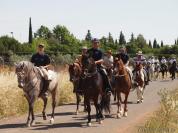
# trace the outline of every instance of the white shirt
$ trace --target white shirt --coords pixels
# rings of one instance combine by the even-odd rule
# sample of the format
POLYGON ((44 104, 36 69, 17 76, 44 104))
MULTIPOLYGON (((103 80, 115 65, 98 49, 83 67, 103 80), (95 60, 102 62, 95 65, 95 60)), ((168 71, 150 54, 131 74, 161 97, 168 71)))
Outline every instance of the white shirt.
POLYGON ((103 61, 104 61, 103 64, 106 68, 111 68, 113 65, 113 56, 107 57, 109 56, 104 56, 103 61))
POLYGON ((164 59, 161 59, 161 63, 164 64, 168 63, 167 62, 166 59, 162 58, 164 59))
POLYGON ((171 59, 169 62, 172 64, 175 60, 176 63, 176 59, 171 59))

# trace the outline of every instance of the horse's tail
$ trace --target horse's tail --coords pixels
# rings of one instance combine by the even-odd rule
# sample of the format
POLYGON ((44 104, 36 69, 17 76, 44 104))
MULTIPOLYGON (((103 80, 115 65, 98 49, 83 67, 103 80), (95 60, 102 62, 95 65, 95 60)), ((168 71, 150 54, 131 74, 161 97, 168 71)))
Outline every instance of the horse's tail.
POLYGON ((110 107, 111 109, 110 100, 110 95, 103 95, 100 103, 101 107, 101 109, 108 113, 110 113, 110 107))

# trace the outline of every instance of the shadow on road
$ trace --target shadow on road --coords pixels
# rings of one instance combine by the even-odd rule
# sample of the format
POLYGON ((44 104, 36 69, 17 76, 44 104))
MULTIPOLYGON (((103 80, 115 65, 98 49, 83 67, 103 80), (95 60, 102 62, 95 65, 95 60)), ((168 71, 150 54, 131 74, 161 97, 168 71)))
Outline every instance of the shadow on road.
MULTIPOLYGON (((74 115, 76 113, 72 112, 61 112, 59 113, 55 113, 55 116, 65 116, 74 115)), ((37 114, 39 115, 34 115, 37 117, 43 117, 42 114, 37 114)), ((48 117, 52 116, 50 115, 52 114, 47 114, 48 117)))
POLYGON ((5 129, 18 128, 24 128, 25 126, 25 124, 23 123, 19 123, 21 124, 8 124, 0 125, 0 129, 5 129))
POLYGON ((81 127, 79 128, 84 127, 85 127, 84 124, 86 123, 82 122, 70 122, 72 123, 69 122, 67 123, 60 123, 52 125, 36 125, 34 129, 30 129, 33 130, 45 130, 49 129, 62 128, 77 127, 81 127))

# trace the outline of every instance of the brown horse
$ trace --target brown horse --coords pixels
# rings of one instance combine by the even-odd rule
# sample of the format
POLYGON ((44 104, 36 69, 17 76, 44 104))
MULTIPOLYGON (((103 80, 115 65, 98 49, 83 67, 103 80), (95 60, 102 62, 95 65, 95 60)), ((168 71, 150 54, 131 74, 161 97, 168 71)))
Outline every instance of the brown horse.
POLYGON ((145 84, 144 77, 143 68, 142 64, 137 64, 136 66, 134 76, 136 77, 134 79, 137 84, 136 88, 137 92, 137 103, 142 103, 143 101, 143 93, 145 88, 145 84))
MULTIPOLYGON (((70 80, 73 84, 74 90, 75 95, 76 93, 76 101, 77 99, 76 103, 77 105, 76 114, 80 113, 79 112, 79 105, 81 101, 81 97, 83 94, 83 92, 81 92, 81 88, 79 93, 79 83, 82 77, 81 78, 82 72, 81 65, 78 63, 72 63, 74 64, 69 64, 69 70, 68 68, 70 79, 70 80)), ((86 106, 84 104, 84 111, 86 110, 86 106)))
POLYGON ((97 70, 97 66, 93 58, 89 58, 85 56, 82 61, 83 69, 85 70, 85 74, 84 72, 85 77, 82 83, 82 87, 84 88, 84 103, 85 103, 87 107, 88 117, 88 126, 91 126, 91 117, 90 113, 91 111, 91 107, 90 102, 93 101, 96 109, 96 119, 101 125, 103 117, 102 110, 104 109, 105 111, 110 113, 110 95, 106 95, 104 91, 103 90, 104 85, 103 87, 104 82, 101 75, 97 70))
POLYGON ((121 106, 122 102, 121 97, 121 93, 125 94, 124 107, 124 114, 122 115, 127 116, 127 110, 128 112, 127 105, 127 100, 130 92, 131 86, 131 80, 129 74, 126 69, 120 57, 119 56, 116 60, 115 58, 114 69, 114 74, 115 80, 114 78, 115 93, 116 91, 118 109, 117 114, 117 118, 121 118, 122 111, 121 110, 121 106))

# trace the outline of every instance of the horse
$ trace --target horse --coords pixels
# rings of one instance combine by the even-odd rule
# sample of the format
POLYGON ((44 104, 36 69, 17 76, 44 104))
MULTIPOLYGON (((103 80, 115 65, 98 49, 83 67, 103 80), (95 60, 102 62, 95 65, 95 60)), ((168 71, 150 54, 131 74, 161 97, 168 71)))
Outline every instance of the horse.
MULTIPOLYGON (((15 70, 16 76, 17 74, 18 87, 23 89, 24 93, 25 96, 28 102, 29 107, 28 116, 26 124, 29 127, 34 125, 35 123, 34 109, 34 104, 38 97, 42 98, 44 105, 42 113, 43 117, 43 120, 47 120, 46 109, 47 102, 48 98, 47 98, 42 90, 47 86, 46 82, 42 76, 38 68, 34 66, 31 62, 27 61, 22 61, 15 65, 16 66, 15 70)), ((52 125, 54 122, 54 115, 55 107, 57 102, 56 100, 57 96, 58 80, 57 75, 56 73, 51 71, 53 73, 53 77, 51 81, 46 81, 48 82, 48 86, 47 90, 52 96, 52 112, 50 122, 52 125)))
POLYGON ((154 64, 149 62, 147 65, 147 69, 149 74, 150 80, 153 80, 154 78, 155 65, 154 64))
POLYGON ((117 114, 117 118, 121 118, 121 113, 122 113, 121 109, 122 109, 121 105, 122 103, 121 94, 122 92, 125 96, 124 105, 124 114, 123 114, 126 118, 127 116, 127 110, 128 112, 127 105, 127 101, 131 88, 131 79, 129 73, 126 69, 123 63, 121 58, 119 57, 118 56, 116 60, 115 58, 114 65, 114 78, 115 76, 114 81, 115 91, 117 98, 117 103, 118 109, 117 114))
POLYGON ((175 74, 177 70, 177 63, 174 61, 170 67, 169 71, 171 75, 172 80, 176 79, 175 78, 175 74))
POLYGON ((141 63, 140 63, 136 65, 134 76, 134 79, 137 84, 136 88, 137 92, 137 103, 142 103, 143 101, 143 94, 145 87, 144 75, 143 71, 143 67, 141 63))
POLYGON ((93 58, 90 58, 86 56, 83 56, 82 60, 82 64, 85 77, 84 78, 82 83, 82 87, 84 92, 84 103, 87 107, 88 116, 88 120, 87 125, 90 126, 91 126, 91 114, 90 116, 91 110, 91 106, 90 102, 93 101, 96 109, 96 121, 98 121, 101 125, 102 123, 103 118, 104 120, 103 111, 104 110, 109 113, 110 113, 110 95, 107 95, 103 89, 104 85, 104 82, 101 74, 98 72, 97 67, 93 58))
MULTIPOLYGON (((76 111, 76 115, 78 115, 79 111, 79 105, 81 101, 81 96, 83 96, 83 91, 82 93, 81 88, 79 93, 79 82, 81 81, 82 75, 82 69, 80 64, 78 63, 72 63, 74 64, 69 64, 69 70, 68 68, 70 79, 70 80, 73 84, 74 90, 75 95, 76 93, 76 99, 77 99, 76 103, 77 107, 76 111)), ((86 111, 86 107, 84 104, 84 111, 86 111)))
POLYGON ((159 77, 160 67, 159 63, 155 63, 154 73, 155 77, 155 79, 156 81, 159 77))
POLYGON ((165 73, 167 78, 168 66, 165 64, 161 64, 161 68, 160 71, 162 74, 162 79, 166 78, 165 77, 165 73))

